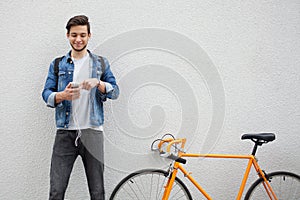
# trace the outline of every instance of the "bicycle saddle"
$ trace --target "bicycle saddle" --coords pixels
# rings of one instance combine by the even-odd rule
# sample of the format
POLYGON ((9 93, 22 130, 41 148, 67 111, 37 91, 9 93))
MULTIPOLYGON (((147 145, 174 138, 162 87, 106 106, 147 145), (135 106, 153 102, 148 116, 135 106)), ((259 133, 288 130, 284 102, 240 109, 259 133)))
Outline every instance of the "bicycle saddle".
POLYGON ((274 140, 275 140, 275 134, 273 133, 258 133, 256 134, 243 134, 241 138, 242 140, 247 139, 251 139, 253 141, 259 141, 270 142, 274 140))

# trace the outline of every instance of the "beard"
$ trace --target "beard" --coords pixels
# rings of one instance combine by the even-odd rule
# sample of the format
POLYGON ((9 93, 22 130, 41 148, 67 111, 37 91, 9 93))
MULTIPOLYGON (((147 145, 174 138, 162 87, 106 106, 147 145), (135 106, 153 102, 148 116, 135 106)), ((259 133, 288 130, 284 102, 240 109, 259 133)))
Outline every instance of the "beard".
POLYGON ((77 49, 70 43, 71 46, 74 51, 79 52, 83 51, 87 46, 86 44, 83 48, 79 49, 77 49))

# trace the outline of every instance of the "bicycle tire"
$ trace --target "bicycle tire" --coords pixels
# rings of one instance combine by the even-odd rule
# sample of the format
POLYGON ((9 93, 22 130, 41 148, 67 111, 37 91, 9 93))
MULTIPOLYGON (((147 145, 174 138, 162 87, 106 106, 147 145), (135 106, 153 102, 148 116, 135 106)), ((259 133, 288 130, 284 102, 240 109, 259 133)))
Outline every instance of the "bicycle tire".
MULTIPOLYGON (((300 176, 290 172, 280 171, 276 172, 274 172, 267 174, 267 178, 274 191, 274 192, 279 200, 299 200, 300 198, 300 176)), ((251 186, 247 192, 245 196, 245 200, 262 200, 269 199, 269 198, 264 188, 263 184, 263 180, 264 179, 260 178, 254 182, 251 186)))
MULTIPOLYGON (((168 179, 168 174, 166 171, 158 169, 145 169, 130 174, 123 179, 116 187, 113 191, 110 197, 110 200, 157 200, 161 200, 164 192, 164 187, 168 179)), ((188 189, 184 183, 176 176, 169 199, 192 200, 192 197, 188 189)))

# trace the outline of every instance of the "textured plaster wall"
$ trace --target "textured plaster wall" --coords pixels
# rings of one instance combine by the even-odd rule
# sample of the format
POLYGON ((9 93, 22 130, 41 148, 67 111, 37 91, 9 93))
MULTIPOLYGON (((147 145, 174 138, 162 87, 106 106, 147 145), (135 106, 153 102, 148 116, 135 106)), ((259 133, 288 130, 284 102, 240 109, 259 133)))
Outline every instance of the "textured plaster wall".
MULTIPOLYGON (((108 57, 111 61, 112 69, 120 83, 122 95, 119 100, 106 103, 105 115, 106 159, 105 179, 107 196, 109 196, 116 184, 129 172, 146 167, 166 167, 168 163, 149 151, 151 141, 167 132, 191 138, 188 145, 190 151, 200 152, 204 143, 210 143, 209 150, 215 153, 249 153, 253 144, 239 139, 243 132, 274 132, 278 135, 276 141, 266 145, 258 152, 262 167, 266 167, 270 171, 283 169, 300 173, 300 123, 300 75, 300 4, 299 0, 277 1, 193 1, 72 1, 68 0, 44 2, 33 0, 29 1, 3 0, 0 7, 1 60, 0 119, 1 130, 0 151, 0 200, 20 200, 47 199, 49 187, 49 169, 52 145, 54 141, 54 110, 46 107, 41 97, 41 93, 49 65, 54 57, 65 54, 69 49, 64 27, 70 17, 79 14, 87 14, 91 19, 93 36, 89 45, 90 49, 108 57), (221 98, 212 101, 214 85, 209 76, 203 76, 203 70, 209 74, 212 69, 203 64, 200 72, 193 68, 184 58, 166 51, 160 51, 158 47, 153 49, 144 49, 126 54, 118 55, 118 45, 109 40, 132 30, 142 30, 149 27, 177 33, 201 47, 204 52, 201 56, 210 60, 222 85, 222 90, 217 91, 221 98), (158 80, 142 83, 150 76, 142 70, 149 70, 151 76, 159 73, 157 66, 168 70, 160 72, 166 79, 180 77, 181 85, 175 85, 179 82, 162 83, 158 80), (216 133, 213 141, 206 134, 217 124, 211 123, 213 116, 219 116, 224 122, 221 130, 216 133), (224 106, 219 110, 214 109, 217 103, 224 106), (131 72, 135 75, 132 79, 127 79, 131 72), (194 100, 189 95, 190 90, 193 94, 194 100), (135 85, 135 79, 142 81, 135 85), (188 129, 196 124, 192 131, 188 129)), ((190 170, 208 192, 212 193, 213 199, 234 199, 238 189, 230 191, 230 188, 238 188, 246 161, 218 161, 205 159, 188 160, 190 170)), ((89 199, 83 167, 79 157, 75 164, 65 199, 89 199)), ((118 44, 132 47, 138 37, 133 36, 118 44)), ((191 189, 196 200, 201 196, 191 189)), ((179 40, 173 45, 186 45, 179 40)), ((168 40, 155 37, 163 43, 168 40)), ((193 54, 192 46, 187 53, 193 54)), ((176 37, 171 32, 170 40, 176 37)))

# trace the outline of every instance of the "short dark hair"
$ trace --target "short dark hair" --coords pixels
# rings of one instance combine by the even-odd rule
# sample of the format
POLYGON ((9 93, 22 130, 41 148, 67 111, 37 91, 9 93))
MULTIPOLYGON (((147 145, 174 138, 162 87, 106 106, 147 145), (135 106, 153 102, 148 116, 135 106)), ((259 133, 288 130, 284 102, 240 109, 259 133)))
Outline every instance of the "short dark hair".
POLYGON ((70 19, 69 20, 66 26, 67 31, 68 35, 72 26, 85 25, 87 25, 88 34, 90 34, 90 25, 88 17, 84 15, 79 15, 75 16, 70 19))

